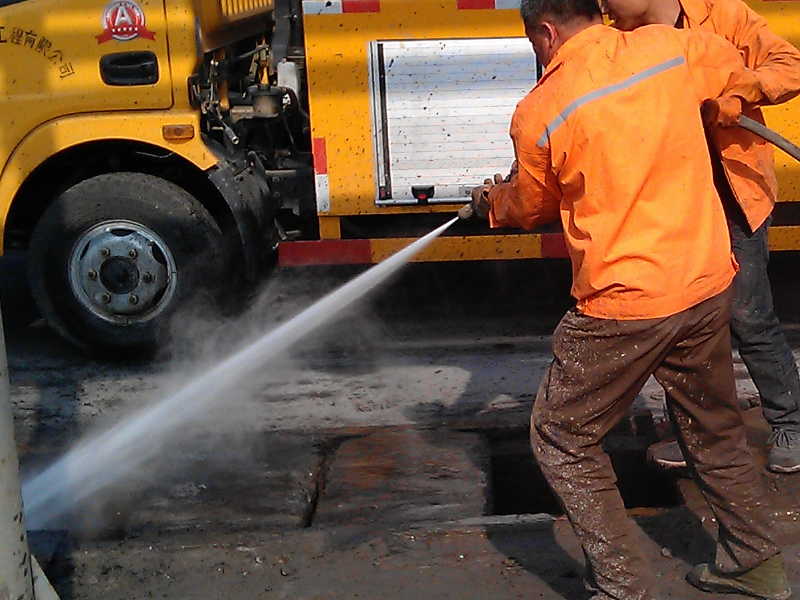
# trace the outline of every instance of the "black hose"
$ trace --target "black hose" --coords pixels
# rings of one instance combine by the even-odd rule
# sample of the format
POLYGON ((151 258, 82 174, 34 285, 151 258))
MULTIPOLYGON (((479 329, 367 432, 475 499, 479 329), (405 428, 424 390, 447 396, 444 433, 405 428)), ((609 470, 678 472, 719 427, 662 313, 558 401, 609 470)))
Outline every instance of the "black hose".
POLYGON ((262 51, 271 49, 269 44, 262 44, 257 46, 253 49, 240 55, 236 56, 232 58, 232 62, 235 63, 239 62, 256 54, 262 51))
POLYGON ((796 145, 779 134, 756 121, 741 114, 738 121, 738 125, 743 128, 766 140, 784 151, 800 162, 800 147, 796 145))

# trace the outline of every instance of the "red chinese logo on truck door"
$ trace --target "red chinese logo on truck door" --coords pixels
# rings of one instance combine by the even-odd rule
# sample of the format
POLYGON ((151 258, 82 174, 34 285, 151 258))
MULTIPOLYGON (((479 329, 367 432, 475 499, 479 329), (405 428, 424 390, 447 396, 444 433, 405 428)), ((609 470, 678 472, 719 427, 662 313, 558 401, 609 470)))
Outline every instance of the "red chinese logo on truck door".
POLYGON ((102 20, 103 32, 95 37, 100 45, 113 39, 119 41, 130 41, 140 37, 153 40, 156 34, 146 28, 145 15, 141 7, 134 0, 116 0, 106 7, 102 20))

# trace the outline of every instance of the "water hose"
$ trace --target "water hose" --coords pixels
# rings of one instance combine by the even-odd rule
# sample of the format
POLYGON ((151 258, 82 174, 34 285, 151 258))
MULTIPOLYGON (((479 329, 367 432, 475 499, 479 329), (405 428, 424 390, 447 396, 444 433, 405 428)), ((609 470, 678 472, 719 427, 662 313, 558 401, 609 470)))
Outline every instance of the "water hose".
POLYGON ((748 117, 741 115, 738 121, 738 125, 773 144, 800 162, 800 147, 796 145, 776 132, 768 128, 764 125, 748 117))

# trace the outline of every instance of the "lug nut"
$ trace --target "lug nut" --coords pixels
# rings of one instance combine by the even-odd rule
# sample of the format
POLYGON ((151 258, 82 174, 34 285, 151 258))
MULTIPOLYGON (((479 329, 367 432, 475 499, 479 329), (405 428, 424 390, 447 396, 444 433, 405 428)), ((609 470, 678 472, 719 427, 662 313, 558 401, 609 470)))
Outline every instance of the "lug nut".
POLYGON ((104 257, 106 257, 110 256, 110 250, 107 248, 102 248, 101 251, 101 255, 104 257))
POLYGON ((97 272, 94 270, 90 270, 88 273, 88 278, 91 280, 96 280, 98 276, 97 272))
POLYGON ((136 259, 138 255, 138 253, 135 249, 131 249, 129 252, 129 257, 133 259, 136 259))
POLYGON ((146 283, 150 283, 152 282, 154 278, 152 274, 148 272, 146 272, 143 276, 143 281, 146 283))
POLYGON ((134 305, 138 304, 139 300, 138 296, 134 295, 130 295, 129 298, 129 300, 130 304, 134 305))
POLYGON ((111 302, 111 295, 107 293, 103 293, 101 297, 102 302, 107 304, 111 302))

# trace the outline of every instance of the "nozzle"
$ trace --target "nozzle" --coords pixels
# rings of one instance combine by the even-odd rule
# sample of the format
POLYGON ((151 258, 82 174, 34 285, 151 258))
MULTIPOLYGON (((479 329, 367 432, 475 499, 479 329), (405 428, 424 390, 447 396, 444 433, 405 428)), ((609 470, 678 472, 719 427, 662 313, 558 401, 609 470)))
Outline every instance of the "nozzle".
POLYGON ((474 215, 474 209, 471 203, 464 205, 460 210, 459 208, 458 215, 459 219, 464 220, 471 219, 474 215))

